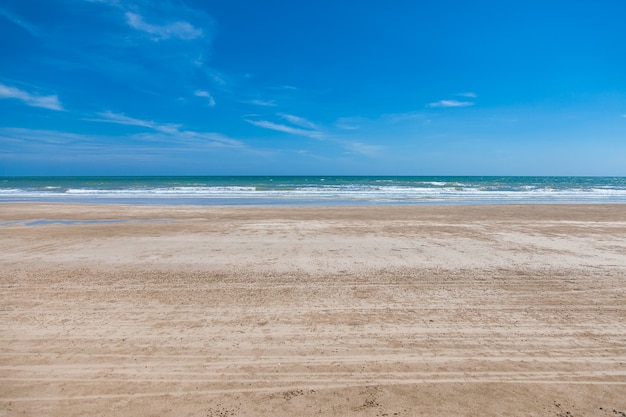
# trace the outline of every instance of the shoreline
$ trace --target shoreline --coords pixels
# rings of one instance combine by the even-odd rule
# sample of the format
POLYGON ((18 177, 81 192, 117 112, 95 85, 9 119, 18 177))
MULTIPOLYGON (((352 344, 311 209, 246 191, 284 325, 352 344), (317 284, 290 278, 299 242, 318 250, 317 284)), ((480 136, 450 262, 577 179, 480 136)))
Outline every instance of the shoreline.
POLYGON ((626 203, 626 177, 560 177, 432 176, 232 176, 214 177, 210 176, 190 177, 180 176, 166 177, 81 177, 1 178, 0 202, 50 202, 157 205, 248 206, 283 206, 424 205, 562 203, 626 203))
POLYGON ((110 219, 112 213, 118 215, 120 220, 127 218, 134 218, 140 213, 151 218, 158 212, 167 212, 188 217, 191 213, 220 211, 225 212, 234 211, 257 213, 275 212, 308 213, 313 212, 322 213, 336 211, 386 211, 401 213, 420 211, 426 213, 437 211, 447 213, 453 213, 460 210, 472 212, 483 211, 502 213, 541 209, 550 212, 561 210, 580 213, 585 210, 592 213, 603 212, 608 212, 620 219, 626 219, 625 203, 521 203, 429 204, 323 205, 211 205, 128 204, 106 203, 44 202, 1 202, 0 207, 0 220, 18 220, 29 212, 28 219, 37 213, 51 215, 50 219, 61 219, 61 213, 68 213, 77 212, 81 219, 86 217, 81 213, 86 211, 91 215, 95 215, 99 218, 110 219))
POLYGON ((614 201, 610 200, 568 199, 561 200, 557 199, 527 199, 523 198, 511 199, 504 198, 489 200, 472 199, 464 200, 446 200, 442 199, 431 201, 402 201, 386 202, 370 201, 365 199, 347 200, 338 198, 329 200, 311 199, 253 198, 234 197, 221 199, 209 198, 200 199, 194 198, 183 198, 179 199, 163 198, 103 199, 78 199, 74 200, 49 198, 28 200, 0 199, 0 205, 13 204, 41 204, 125 206, 133 206, 192 207, 340 207, 394 207, 449 206, 480 206, 503 205, 626 205, 626 199, 614 201))

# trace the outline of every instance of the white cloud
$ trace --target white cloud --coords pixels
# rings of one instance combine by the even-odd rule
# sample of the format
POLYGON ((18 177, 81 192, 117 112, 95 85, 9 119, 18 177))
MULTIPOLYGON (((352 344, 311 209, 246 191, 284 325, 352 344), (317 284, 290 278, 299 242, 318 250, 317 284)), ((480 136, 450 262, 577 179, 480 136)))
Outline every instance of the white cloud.
POLYGON ((255 99, 251 100, 245 101, 245 103, 253 104, 255 105, 267 107, 275 107, 278 105, 272 100, 264 100, 255 99))
POLYGON ((299 88, 294 86, 288 85, 281 85, 273 87, 272 87, 273 89, 278 90, 283 90, 294 91, 299 90, 299 88))
POLYGON ((77 142, 86 142, 90 140, 87 136, 73 133, 45 130, 41 130, 24 128, 0 128, 0 136, 13 139, 17 141, 41 143, 53 145, 59 145, 77 142))
POLYGON ((145 141, 175 142, 190 145, 208 145, 214 146, 243 148, 244 146, 239 140, 229 138, 219 133, 211 132, 199 132, 187 130, 183 130, 179 124, 169 124, 159 123, 149 120, 138 119, 107 111, 96 114, 103 119, 90 119, 91 121, 113 123, 125 125, 146 127, 159 133, 144 133, 132 135, 132 137, 145 141))
POLYGON ((87 2, 92 3, 103 3, 113 7, 119 7, 120 5, 120 1, 118 0, 86 0, 87 2))
POLYGON ((20 100, 26 104, 33 107, 37 107, 60 111, 64 110, 56 95, 41 96, 29 93, 20 89, 2 84, 0 84, 0 98, 12 98, 20 100))
POLYGON ((429 102, 428 107, 438 108, 457 107, 462 107, 473 106, 474 104, 475 103, 469 101, 447 100, 441 100, 436 102, 430 103, 429 102))
POLYGON ((462 93, 458 93, 457 96, 465 97, 470 98, 477 98, 477 94, 473 92, 466 92, 462 93))
MULTIPOLYGON (((202 19, 210 25, 211 19, 201 12, 181 5, 175 5, 168 2, 147 2, 143 5, 146 10, 141 13, 138 12, 138 8, 121 0, 83 0, 90 3, 103 4, 112 7, 124 10, 124 14, 126 22, 129 26, 139 31, 151 34, 154 41, 164 40, 174 38, 185 40, 191 40, 205 36, 206 34, 202 28, 198 28, 187 21, 180 19, 173 21, 174 16, 182 14, 195 20, 202 19), (146 22, 145 11, 151 17, 147 18, 152 20, 156 17, 160 24, 146 22), (169 21, 158 16, 165 16, 171 20, 169 21)), ((201 59, 197 59, 197 63, 201 64, 201 59)))
POLYGON ((103 122, 127 125, 144 127, 167 133, 174 133, 179 131, 180 125, 174 124, 159 124, 153 121, 138 119, 126 116, 123 114, 114 113, 110 111, 107 111, 96 114, 104 119, 91 119, 91 121, 103 122))
POLYGON ((294 125, 307 129, 318 129, 318 127, 312 122, 304 118, 297 116, 289 114, 283 113, 277 113, 277 117, 278 116, 294 125))
POLYGON ((342 130, 346 130, 350 131, 362 129, 359 123, 354 122, 347 120, 338 120, 334 123, 335 127, 342 130))
POLYGON ((426 115, 421 112, 411 111, 412 112, 397 113, 385 114, 381 115, 380 119, 387 122, 392 123, 400 123, 408 121, 418 120, 422 120, 426 118, 426 115))
POLYGON ((153 40, 164 40, 172 38, 176 38, 184 40, 191 40, 202 36, 203 32, 202 29, 197 28, 185 21, 177 21, 161 25, 147 23, 140 14, 130 12, 126 12, 126 21, 128 25, 137 30, 153 35, 153 40))
POLYGON ((237 148, 243 148, 244 146, 240 141, 228 137, 222 134, 214 132, 181 131, 177 136, 189 144, 197 143, 198 144, 205 144, 208 142, 213 146, 237 148))
POLYGON ((194 96, 207 98, 209 106, 213 107, 217 104, 211 94, 207 91, 201 90, 197 90, 194 92, 194 96))
POLYGON ((262 120, 258 121, 246 119, 243 119, 247 122, 253 125, 263 128, 282 132, 292 134, 318 139, 322 137, 321 133, 317 131, 303 129, 290 126, 262 120))
POLYGON ((369 156, 373 156, 379 153, 383 148, 383 146, 366 144, 361 142, 347 142, 342 145, 351 152, 356 153, 363 155, 369 156))
POLYGON ((207 74, 212 81, 217 85, 224 87, 228 85, 225 75, 220 73, 214 69, 211 68, 206 70, 207 74))
POLYGON ((114 112, 109 111, 98 113, 98 116, 103 117, 105 120, 99 119, 93 119, 90 121, 97 121, 114 123, 126 125, 130 125, 147 127, 151 128, 154 126, 154 122, 150 121, 147 121, 129 117, 122 114, 112 113, 114 112))
POLYGON ((38 36, 39 32, 36 27, 7 11, 1 8, 0 9, 0 16, 4 16, 8 20, 19 26, 23 29, 27 31, 34 36, 38 36))
POLYGON ((353 123, 337 121, 336 123, 335 121, 335 126, 337 129, 346 130, 358 130, 362 127, 361 126, 353 123))
POLYGON ((135 159, 139 156, 165 154, 169 155, 173 152, 193 152, 221 148, 234 148, 248 150, 241 142, 213 132, 196 132, 186 131, 176 135, 170 135, 159 132, 152 132, 130 135, 122 137, 116 136, 75 134, 70 132, 16 128, 0 128, 0 137, 11 146, 7 153, 41 153, 49 149, 65 149, 63 156, 58 155, 59 159, 68 155, 82 155, 86 157, 99 157, 103 155, 117 154, 121 157, 131 157, 135 159))

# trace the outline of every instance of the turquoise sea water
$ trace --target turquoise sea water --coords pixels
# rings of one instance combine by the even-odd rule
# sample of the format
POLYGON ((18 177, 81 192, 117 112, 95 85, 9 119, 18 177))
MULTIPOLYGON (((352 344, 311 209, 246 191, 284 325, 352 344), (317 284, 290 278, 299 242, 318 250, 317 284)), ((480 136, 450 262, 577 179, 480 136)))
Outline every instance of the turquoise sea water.
POLYGON ((579 203, 626 203, 626 177, 469 177, 433 176, 429 177, 385 176, 210 176, 202 177, 166 176, 160 177, 0 177, 0 202, 51 202, 98 203, 224 205, 366 205, 433 204, 579 203))

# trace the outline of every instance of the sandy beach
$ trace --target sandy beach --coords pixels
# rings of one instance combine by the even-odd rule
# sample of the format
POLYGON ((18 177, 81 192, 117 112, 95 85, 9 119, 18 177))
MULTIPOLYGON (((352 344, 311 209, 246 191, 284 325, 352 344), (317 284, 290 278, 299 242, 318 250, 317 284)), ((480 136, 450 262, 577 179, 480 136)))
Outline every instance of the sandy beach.
POLYGON ((333 207, 222 207, 37 204, 1 204, 0 215, 0 416, 422 416, 599 416, 626 417, 626 205, 536 205, 333 207))

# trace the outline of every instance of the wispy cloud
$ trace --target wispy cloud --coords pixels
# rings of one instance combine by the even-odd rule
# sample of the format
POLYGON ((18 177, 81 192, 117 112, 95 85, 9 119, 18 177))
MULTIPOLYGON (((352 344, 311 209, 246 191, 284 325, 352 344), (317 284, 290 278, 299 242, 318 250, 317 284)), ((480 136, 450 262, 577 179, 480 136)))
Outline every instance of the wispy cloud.
POLYGON ((8 20, 25 30, 34 36, 39 36, 39 30, 33 25, 27 22, 8 11, 0 8, 0 16, 4 16, 8 20))
POLYGON ((218 71, 213 68, 205 68, 205 71, 209 79, 216 85, 222 87, 227 87, 230 83, 231 82, 227 79, 228 77, 224 74, 218 71))
POLYGON ((323 138, 321 132, 304 129, 282 124, 275 123, 270 121, 258 120, 243 119, 247 122, 253 125, 263 128, 277 131, 297 135, 304 136, 317 139, 323 138))
POLYGON ((207 90, 219 105, 215 92, 227 92, 231 79, 210 66, 213 35, 217 27, 216 23, 212 16, 200 7, 192 7, 179 0, 154 1, 100 0, 99 3, 110 6, 116 10, 106 14, 101 19, 115 19, 110 26, 116 32, 106 33, 101 36, 112 40, 109 45, 118 48, 133 48, 137 60, 119 60, 123 54, 112 53, 103 58, 114 62, 108 63, 107 69, 120 67, 119 76, 125 78, 141 76, 141 78, 127 84, 140 85, 158 91, 178 94, 182 91, 207 90), (161 79, 167 79, 168 83, 163 83, 161 79))
POLYGON ((465 107, 472 106, 476 103, 468 101, 448 100, 439 100, 441 101, 433 102, 428 104, 427 107, 436 108, 462 107, 465 107))
POLYGON ((126 12, 125 15, 127 24, 133 28, 151 35, 155 41, 177 38, 183 40, 191 40, 203 36, 203 32, 202 29, 197 28, 188 22, 184 21, 177 21, 161 25, 147 23, 144 19, 142 15, 132 12, 126 12))
POLYGON ((291 85, 279 85, 277 86, 271 87, 272 89, 277 90, 281 90, 294 91, 299 90, 299 88, 291 85))
POLYGON ((240 141, 229 137, 220 133, 214 132, 200 132, 184 130, 177 133, 176 138, 183 141, 188 145, 206 145, 208 144, 213 147, 245 148, 244 144, 240 141))
MULTIPOLYGON (((149 34, 153 41, 157 41, 171 39, 192 40, 204 37, 207 33, 202 28, 187 21, 187 18, 197 21, 199 20, 206 24, 210 25, 211 19, 202 12, 184 6, 179 4, 174 4, 170 2, 144 2, 143 6, 141 11, 136 5, 125 4, 123 0, 84 0, 90 3, 102 4, 119 9, 123 10, 126 24, 136 30, 149 34), (153 23, 157 21, 160 23, 153 23)), ((202 63, 202 59, 195 59, 199 64, 202 63)))
POLYGON ((410 112, 396 113, 386 113, 374 118, 356 117, 343 117, 336 120, 334 126, 339 129, 346 131, 351 131, 363 129, 379 129, 385 126, 385 128, 389 125, 408 123, 427 120, 427 114, 422 111, 408 111, 410 112))
POLYGON ((229 89, 233 82, 229 76, 222 74, 210 66, 213 35, 217 29, 216 20, 201 6, 191 6, 185 1, 173 0, 157 1, 135 0, 85 0, 92 12, 94 22, 105 23, 102 29, 88 32, 84 35, 92 38, 77 56, 96 71, 106 72, 108 76, 112 74, 128 85, 165 94, 180 96, 180 91, 188 91, 190 96, 196 89, 209 91, 216 104, 221 104, 217 92, 230 93, 229 89), (105 49, 94 51, 88 46, 103 43, 106 48, 111 48, 111 52, 105 49), (168 80, 165 84, 162 79, 168 80))
POLYGON ((208 106, 213 107, 217 104, 211 94, 207 91, 201 90, 196 90, 194 93, 195 96, 200 97, 206 98, 208 101, 208 106))
POLYGON ((361 154, 361 155, 372 156, 379 154, 383 147, 378 145, 373 145, 360 142, 343 142, 344 149, 345 148, 351 152, 361 154))
POLYGON ((266 107, 276 107, 277 105, 275 101, 273 100, 265 100, 254 99, 250 100, 244 101, 245 103, 266 107))
POLYGON ((118 0, 86 0, 87 2, 92 3, 103 3, 112 6, 119 7, 120 5, 120 1, 118 0))
POLYGON ((78 142, 85 142, 90 141, 89 137, 84 135, 72 133, 47 130, 20 128, 10 128, 0 128, 0 136, 6 138, 10 138, 16 141, 40 143, 54 145, 60 145, 78 142))
POLYGON ((109 111, 97 113, 97 115, 103 119, 88 119, 92 121, 111 123, 134 126, 144 127, 166 133, 178 133, 181 125, 177 124, 162 124, 149 120, 136 119, 122 114, 120 114, 109 111))
POLYGON ((471 98, 476 98, 478 97, 476 93, 472 92, 465 92, 461 93, 458 93, 457 96, 471 98))
POLYGON ((304 118, 297 116, 285 113, 277 113, 277 116, 289 122, 294 125, 307 129, 312 129, 317 130, 318 126, 312 122, 304 118))
POLYGON ((0 98, 11 99, 17 99, 30 106, 44 108, 52 110, 60 111, 64 110, 57 96, 53 95, 41 96, 42 95, 33 94, 17 88, 0 83, 0 98))
POLYGON ((367 119, 359 117, 345 117, 335 120, 334 126, 339 129, 348 131, 357 130, 361 129, 363 123, 367 123, 367 119))
POLYGON ((276 116, 290 123, 291 125, 264 120, 243 119, 247 122, 253 125, 263 128, 316 139, 322 139, 324 135, 316 124, 302 117, 285 113, 276 113, 276 116))
POLYGON ((132 135, 133 138, 145 141, 178 142, 177 143, 185 142, 189 145, 206 145, 208 141, 213 146, 244 148, 243 143, 235 139, 230 138, 222 134, 214 132, 199 132, 188 130, 184 130, 180 124, 176 124, 158 123, 151 120, 138 119, 109 111, 96 114, 102 119, 88 119, 92 121, 143 127, 159 132, 156 134, 151 132, 132 135))
POLYGON ((171 156, 174 152, 195 153, 202 150, 225 149, 232 149, 249 150, 238 141, 217 133, 207 132, 194 132, 186 131, 179 135, 173 136, 158 132, 153 132, 129 135, 124 137, 116 136, 79 134, 62 131, 44 130, 21 128, 0 128, 0 137, 8 145, 0 153, 17 155, 34 154, 43 155, 48 151, 57 153, 56 159, 81 157, 98 159, 105 155, 111 155, 136 161, 145 156, 171 156), (58 149, 64 149, 63 154, 58 154, 58 149))

